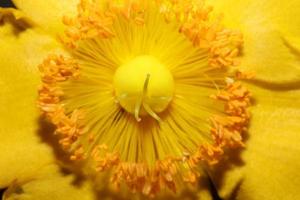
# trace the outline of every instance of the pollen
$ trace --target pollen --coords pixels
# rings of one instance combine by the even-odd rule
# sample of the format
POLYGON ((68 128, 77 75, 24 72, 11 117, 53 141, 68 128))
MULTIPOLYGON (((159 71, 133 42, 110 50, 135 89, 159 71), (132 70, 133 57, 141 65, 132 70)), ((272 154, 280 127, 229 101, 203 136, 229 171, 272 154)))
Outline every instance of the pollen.
POLYGON ((202 0, 185 0, 179 1, 167 0, 151 1, 137 0, 131 1, 105 0, 100 2, 95 0, 81 0, 78 6, 78 15, 72 18, 67 16, 63 18, 66 28, 65 34, 59 38, 68 51, 63 55, 55 54, 47 56, 39 66, 42 83, 39 89, 38 106, 43 114, 56 128, 55 132, 63 149, 68 152, 72 161, 84 163, 83 167, 101 173, 109 170, 111 184, 117 188, 125 183, 130 190, 152 197, 164 190, 179 191, 186 183, 196 186, 205 166, 217 164, 228 148, 244 147, 243 136, 247 131, 247 126, 250 120, 250 114, 248 109, 251 104, 251 94, 241 81, 254 77, 254 72, 242 72, 238 70, 239 57, 243 43, 242 32, 225 28, 222 24, 222 18, 216 14, 212 15, 213 9, 202 0))

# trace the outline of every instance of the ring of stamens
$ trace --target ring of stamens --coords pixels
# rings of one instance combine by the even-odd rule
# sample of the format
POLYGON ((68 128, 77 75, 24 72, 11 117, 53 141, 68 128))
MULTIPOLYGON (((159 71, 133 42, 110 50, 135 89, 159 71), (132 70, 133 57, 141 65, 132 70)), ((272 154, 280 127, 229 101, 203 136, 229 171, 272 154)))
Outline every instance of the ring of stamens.
MULTIPOLYGON (((194 45, 196 49, 207 52, 207 68, 202 72, 204 83, 194 83, 192 79, 178 69, 175 68, 171 70, 174 75, 174 83, 179 80, 194 84, 213 85, 217 90, 216 94, 208 95, 215 104, 221 104, 225 107, 222 112, 211 115, 208 119, 210 126, 209 132, 212 141, 200 141, 193 150, 187 149, 175 155, 167 155, 151 164, 147 163, 147 160, 135 162, 122 159, 122 152, 112 151, 106 143, 98 144, 94 133, 89 133, 85 126, 86 118, 84 110, 75 107, 71 109, 67 107, 65 85, 75 83, 84 71, 80 67, 79 60, 51 54, 39 67, 42 75, 42 85, 39 91, 39 107, 49 120, 57 127, 56 131, 61 137, 60 142, 64 148, 71 153, 71 160, 92 160, 97 171, 113 169, 112 181, 117 187, 124 181, 132 191, 139 191, 146 195, 152 196, 159 192, 162 188, 166 187, 173 191, 177 191, 176 184, 181 181, 195 183, 200 174, 197 168, 199 163, 204 162, 211 164, 216 164, 227 147, 243 146, 242 135, 246 130, 250 117, 248 110, 251 94, 239 81, 235 81, 235 76, 226 71, 227 67, 238 65, 237 57, 242 45, 242 37, 240 33, 223 28, 220 23, 220 19, 211 20, 209 16, 212 9, 208 7, 200 0, 186 0, 182 1, 162 0, 155 5, 167 24, 175 23, 180 25, 177 30, 194 45), (211 78, 209 74, 217 72, 221 74, 221 78, 211 78)), ((113 30, 114 23, 120 19, 133 23, 138 27, 145 27, 147 12, 153 4, 148 4, 143 1, 126 1, 122 4, 117 4, 112 0, 100 9, 95 3, 82 0, 79 6, 77 18, 73 19, 64 17, 64 21, 68 28, 65 35, 62 39, 63 43, 75 51, 85 42, 97 37, 107 41, 117 36, 113 30)), ((160 95, 168 100, 163 101, 163 108, 160 112, 166 110, 166 114, 159 116, 157 111, 145 101, 153 77, 152 73, 145 73, 138 85, 141 91, 129 109, 127 104, 122 101, 121 106, 135 118, 134 122, 139 121, 144 114, 149 114, 161 128, 165 127, 164 120, 168 114, 174 117, 172 111, 176 105, 187 109, 190 104, 183 104, 184 95, 189 93, 189 89, 196 87, 183 84, 175 85, 173 98, 168 91, 166 95, 160 95), (181 90, 183 94, 178 94, 177 90, 181 90)), ((113 75, 107 78, 107 75, 116 73, 104 67, 102 79, 113 81, 113 75)), ((121 93, 116 95, 119 112, 125 115, 119 104, 128 94, 121 93)), ((173 125, 172 130, 180 132, 181 128, 188 125, 185 120, 180 129, 172 119, 167 123, 173 125)), ((115 98, 114 93, 117 89, 113 88, 105 92, 104 96, 108 94, 115 98)), ((236 77, 251 77, 249 75, 238 72, 236 77)), ((181 112, 176 115, 181 118, 188 116, 181 112)), ((114 117, 114 123, 119 121, 119 113, 114 117)), ((196 105, 192 99, 190 105, 196 105)), ((111 102, 102 102, 106 105, 111 102)), ((190 113, 194 115, 190 119, 198 113, 190 113)), ((188 71, 192 69, 184 68, 188 71)), ((159 137, 155 135, 151 137, 159 137)))

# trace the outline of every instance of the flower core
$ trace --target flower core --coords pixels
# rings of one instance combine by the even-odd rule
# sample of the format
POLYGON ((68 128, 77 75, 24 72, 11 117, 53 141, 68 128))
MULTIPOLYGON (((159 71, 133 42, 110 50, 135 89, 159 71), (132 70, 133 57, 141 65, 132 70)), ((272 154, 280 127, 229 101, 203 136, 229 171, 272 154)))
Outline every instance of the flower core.
POLYGON ((243 146, 242 135, 246 131, 250 116, 248 110, 251 94, 237 79, 248 76, 231 67, 239 65, 238 56, 243 43, 243 38, 240 32, 224 28, 219 17, 211 17, 212 8, 208 6, 201 0, 161 0, 157 1, 131 0, 126 1, 110 0, 105 1, 81 0, 78 6, 78 15, 74 18, 64 17, 63 21, 68 26, 61 40, 68 50, 68 55, 49 55, 40 66, 42 85, 39 91, 38 104, 42 112, 56 127, 55 133, 60 136, 60 143, 70 154, 71 161, 84 160, 87 166, 99 172, 110 171, 111 181, 117 188, 124 182, 133 192, 137 191, 149 196, 153 196, 163 189, 167 188, 175 192, 186 183, 196 184, 202 168, 205 164, 215 164, 225 152, 224 149, 243 146))
POLYGON ((155 57, 146 55, 144 56, 139 56, 135 58, 129 62, 124 64, 118 68, 114 76, 114 82, 115 94, 120 105, 127 111, 135 115, 136 120, 139 121, 141 120, 140 115, 150 114, 154 119, 160 120, 159 116, 155 113, 159 113, 165 110, 170 102, 173 96, 174 88, 174 81, 172 75, 168 69, 158 61, 155 57))

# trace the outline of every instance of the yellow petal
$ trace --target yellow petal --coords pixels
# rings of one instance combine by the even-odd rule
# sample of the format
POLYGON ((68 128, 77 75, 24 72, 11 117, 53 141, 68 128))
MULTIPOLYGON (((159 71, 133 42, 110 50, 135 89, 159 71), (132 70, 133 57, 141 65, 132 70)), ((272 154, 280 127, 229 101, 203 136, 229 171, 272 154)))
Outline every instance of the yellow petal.
POLYGON ((13 0, 17 8, 21 10, 29 17, 35 22, 49 32, 55 34, 64 30, 64 26, 62 22, 62 17, 65 15, 69 16, 73 16, 77 12, 76 7, 79 1, 80 0, 65 0, 61 1, 57 0, 13 0))
POLYGON ((252 86, 251 88, 256 98, 256 102, 252 109, 252 118, 249 129, 248 138, 246 141, 246 149, 234 153, 232 158, 218 166, 213 174, 213 179, 222 197, 226 199, 231 198, 240 200, 257 199, 282 199, 295 200, 300 199, 299 184, 300 186, 300 148, 299 144, 300 138, 300 125, 299 121, 300 117, 300 89, 285 91, 283 89, 273 90, 273 91, 252 86))
POLYGON ((14 199, 23 200, 80 200, 89 200, 96 199, 93 191, 91 185, 87 181, 83 179, 70 174, 69 175, 65 174, 56 166, 48 166, 41 169, 34 174, 34 177, 28 179, 21 182, 16 181, 11 184, 9 188, 5 191, 4 195, 3 200, 16 200, 14 199))
POLYGON ((225 24, 228 27, 237 29, 243 32, 245 39, 244 48, 242 58, 242 64, 241 68, 245 70, 252 70, 256 72, 256 78, 264 81, 276 83, 294 82, 300 80, 300 44, 299 40, 300 36, 300 20, 297 16, 300 11, 300 0, 294 0, 285 1, 277 0, 270 0, 266 1, 256 0, 208 0, 210 5, 214 5, 216 13, 223 13, 225 24))
POLYGON ((37 66, 41 61, 43 56, 51 50, 57 49, 57 45, 52 39, 47 36, 41 35, 34 30, 29 28, 28 22, 24 19, 20 13, 11 9, 0 9, 0 21, 4 22, 0 24, 0 73, 0 130, 0 188, 5 187, 14 180, 24 178, 26 175, 34 173, 37 169, 46 164, 53 161, 54 157, 51 148, 42 142, 42 139, 38 133, 42 131, 39 126, 39 116, 35 104, 39 79, 37 73, 37 66))

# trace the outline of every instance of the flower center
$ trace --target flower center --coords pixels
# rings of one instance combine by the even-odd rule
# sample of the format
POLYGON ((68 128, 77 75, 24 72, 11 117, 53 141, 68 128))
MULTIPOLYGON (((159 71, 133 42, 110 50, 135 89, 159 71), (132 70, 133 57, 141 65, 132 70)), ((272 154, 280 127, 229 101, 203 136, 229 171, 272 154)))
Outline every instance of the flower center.
POLYGON ((152 56, 146 55, 141 55, 143 56, 138 56, 126 63, 120 66, 117 70, 114 76, 114 84, 115 94, 118 101, 123 108, 128 112, 134 114, 137 121, 141 120, 140 116, 149 115, 157 120, 160 120, 159 116, 155 113, 159 113, 165 110, 172 99, 174 91, 174 82, 172 74, 170 72, 159 60, 152 56))
POLYGON ((41 73, 42 85, 39 90, 38 105, 43 113, 56 127, 55 133, 60 137, 59 142, 70 155, 71 160, 84 161, 83 166, 100 172, 109 171, 111 183, 119 188, 125 182, 132 192, 140 192, 150 197, 167 188, 175 192, 186 183, 196 184, 201 171, 206 168, 206 163, 213 164, 218 163, 227 148, 243 146, 242 136, 247 129, 250 118, 248 109, 251 99, 251 93, 237 79, 248 76, 232 67, 239 64, 238 56, 243 45, 243 38, 241 32, 224 28, 219 17, 211 13, 212 7, 205 5, 204 0, 163 0, 155 1, 133 0, 103 0, 99 1, 81 0, 78 6, 78 14, 75 18, 64 17, 64 22, 67 26, 66 33, 59 38, 68 49, 68 55, 50 54, 39 66, 41 73))

